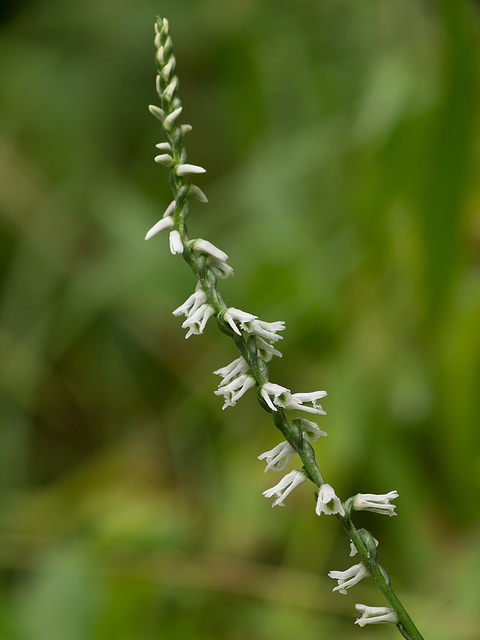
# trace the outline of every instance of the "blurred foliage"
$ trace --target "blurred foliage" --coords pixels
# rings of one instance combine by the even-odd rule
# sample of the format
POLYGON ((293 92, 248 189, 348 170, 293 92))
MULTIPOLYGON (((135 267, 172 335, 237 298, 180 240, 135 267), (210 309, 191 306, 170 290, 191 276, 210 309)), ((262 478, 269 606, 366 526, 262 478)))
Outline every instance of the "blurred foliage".
POLYGON ((0 33, 0 288, 0 496, 0 638, 10 640, 154 640, 269 640, 398 637, 394 627, 354 628, 354 602, 383 605, 381 596, 367 579, 345 598, 333 593, 326 571, 349 567, 347 542, 335 520, 315 517, 311 491, 303 486, 288 498, 288 508, 272 510, 260 492, 277 481, 255 457, 279 439, 252 394, 224 413, 213 391, 219 381, 211 372, 236 358, 232 345, 212 326, 186 343, 179 321, 170 314, 191 292, 195 282, 182 261, 169 255, 165 236, 144 244, 143 236, 169 203, 167 171, 151 162, 160 129, 146 106, 155 101, 153 23, 157 13, 170 19, 186 120, 195 127, 188 139, 189 160, 209 168, 201 183, 211 202, 193 207, 189 224, 191 234, 207 238, 228 252, 237 275, 221 285, 228 303, 270 320, 287 320, 282 359, 271 364, 272 379, 295 390, 328 389, 327 416, 319 422, 330 434, 317 448, 321 470, 344 497, 357 492, 399 491, 398 518, 386 519, 370 514, 358 519, 381 540, 380 558, 422 632, 431 640, 475 640, 480 629, 479 546, 480 431, 477 418, 480 375, 480 196, 478 169, 480 59, 478 6, 470 0, 334 0, 138 0, 14 1, 2 3, 0 33))

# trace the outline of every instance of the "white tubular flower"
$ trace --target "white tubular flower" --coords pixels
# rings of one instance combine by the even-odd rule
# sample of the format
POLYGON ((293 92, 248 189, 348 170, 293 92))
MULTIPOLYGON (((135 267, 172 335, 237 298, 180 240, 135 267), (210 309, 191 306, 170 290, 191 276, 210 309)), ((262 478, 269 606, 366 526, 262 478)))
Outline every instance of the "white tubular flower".
POLYGON ((193 127, 189 124, 182 124, 181 127, 182 134, 184 135, 189 132, 192 131, 193 127))
POLYGON ((148 109, 149 109, 150 113, 156 117, 159 121, 163 122, 163 121, 165 117, 165 113, 162 109, 155 105, 149 105, 148 109))
POLYGON ((179 307, 173 311, 173 315, 178 316, 183 314, 187 316, 191 316, 206 302, 207 298, 206 294, 201 287, 200 283, 199 283, 194 293, 179 307))
POLYGON ((176 167, 176 172, 178 176, 185 176, 193 174, 199 174, 207 172, 203 167, 197 165, 189 164, 181 164, 176 167))
POLYGON ((252 375, 248 374, 241 374, 226 385, 221 386, 215 391, 215 395, 224 395, 225 402, 222 408, 223 410, 228 406, 234 406, 236 402, 247 390, 255 385, 255 381, 252 375))
POLYGON ((313 422, 303 418, 297 419, 300 421, 303 435, 304 439, 311 443, 316 442, 319 437, 326 437, 328 434, 324 431, 320 430, 317 424, 313 422))
POLYGON ((321 406, 317 402, 318 399, 327 395, 327 391, 316 391, 318 392, 302 393, 296 393, 291 395, 288 404, 284 405, 286 409, 299 409, 306 412, 325 415, 326 413, 321 406), (303 403, 311 403, 312 407, 308 405, 303 403))
POLYGON ((278 411, 276 406, 284 407, 291 397, 291 393, 289 389, 274 383, 268 382, 261 386, 260 391, 261 395, 265 402, 271 409, 273 411, 278 411))
POLYGON ((189 315, 182 325, 183 328, 189 328, 188 332, 185 337, 188 338, 192 335, 197 335, 202 334, 208 320, 214 313, 215 311, 211 305, 204 303, 197 309, 195 313, 189 315))
POLYGON ((234 321, 236 321, 242 324, 241 325, 257 318, 251 314, 232 307, 229 307, 223 315, 224 319, 238 335, 242 335, 240 331, 234 321))
MULTIPOLYGON (((168 131, 171 129, 176 119, 180 114, 182 111, 182 107, 178 107, 166 117, 163 124, 164 124, 164 128, 168 131)), ((169 75, 166 70, 168 66, 168 65, 164 68, 167 77, 169 75)), ((171 64, 173 60, 171 59, 169 63, 167 64, 171 64)))
POLYGON ((269 470, 279 471, 285 468, 294 454, 296 452, 288 442, 283 441, 271 450, 263 453, 257 457, 259 460, 266 459, 267 464, 265 469, 265 473, 269 470))
POLYGON ((274 348, 271 344, 267 343, 262 337, 256 336, 256 341, 259 354, 261 358, 267 362, 271 360, 273 356, 282 357, 282 353, 274 348))
POLYGON ((189 241, 189 247, 195 250, 209 255, 220 261, 224 262, 228 259, 228 255, 210 242, 200 238, 189 241))
POLYGON ((353 586, 359 582, 365 577, 369 575, 369 573, 363 564, 359 563, 344 571, 330 571, 328 574, 329 577, 338 581, 338 585, 332 591, 338 591, 342 594, 347 594, 347 589, 353 586))
POLYGON ((215 375, 219 375, 223 377, 222 385, 224 385, 237 376, 241 375, 248 372, 250 368, 249 364, 246 361, 243 357, 239 357, 231 363, 224 367, 213 372, 215 375))
POLYGON ((276 498, 271 507, 280 506, 284 506, 283 501, 291 491, 304 482, 307 478, 306 474, 301 470, 294 470, 286 475, 279 483, 272 488, 265 491, 261 494, 267 497, 271 497, 276 496, 276 498))
POLYGON ((318 497, 316 507, 316 514, 320 516, 324 512, 326 515, 339 514, 344 517, 345 513, 341 500, 336 495, 334 490, 330 485, 325 483, 319 489, 318 497))
POLYGON ((167 142, 163 142, 155 145, 159 150, 170 153, 172 152, 171 145, 167 142))
POLYGON ((228 265, 225 261, 221 261, 212 256, 208 256, 206 261, 206 265, 211 269, 216 276, 225 279, 234 273, 233 268, 228 265))
POLYGON ((172 100, 173 94, 175 90, 177 88, 178 80, 178 79, 175 75, 172 80, 168 85, 165 90, 162 97, 169 102, 172 100))
POLYGON ((390 504, 390 500, 396 499, 399 495, 397 491, 394 490, 386 494, 357 494, 354 498, 352 508, 355 510, 365 510, 377 513, 391 516, 396 515, 395 510, 395 505, 390 504))
POLYGON ((170 229, 174 226, 174 219, 170 216, 166 216, 168 217, 164 217, 153 226, 147 233, 145 237, 145 241, 149 239, 158 233, 163 230, 170 229))
POLYGON ((168 167, 172 166, 173 162, 173 158, 171 155, 167 154, 160 154, 162 155, 157 155, 153 160, 157 163, 162 164, 168 167))
POLYGON ((168 217, 172 217, 174 213, 176 205, 176 201, 174 199, 169 205, 163 215, 163 218, 168 217))
POLYGON ((172 230, 169 236, 169 240, 170 250, 172 254, 179 254, 183 253, 183 245, 182 240, 180 234, 177 230, 172 230))
POLYGON ((298 393, 292 394, 289 389, 273 383, 265 383, 261 389, 261 394, 267 405, 274 411, 277 411, 276 406, 287 409, 297 409, 312 413, 321 414, 326 414, 321 406, 316 403, 317 399, 326 395, 326 391, 322 391, 307 393, 298 393), (312 406, 304 405, 305 402, 312 403, 312 406))
MULTIPOLYGON (((349 556, 352 557, 356 555, 358 551, 355 544, 354 545, 353 541, 350 541, 350 552, 349 556)), ((379 543, 379 541, 372 536, 374 542, 376 547, 378 547, 379 543)))
POLYGON ((271 322, 267 322, 260 320, 255 317, 253 320, 242 323, 242 329, 248 332, 261 337, 272 342, 282 339, 282 337, 276 334, 277 331, 281 331, 285 329, 285 322, 281 321, 271 322))
POLYGON ((372 624, 389 623, 396 624, 400 621, 397 614, 391 607, 373 607, 361 604, 356 604, 355 609, 361 613, 361 618, 356 619, 354 622, 363 628, 366 624, 372 624))

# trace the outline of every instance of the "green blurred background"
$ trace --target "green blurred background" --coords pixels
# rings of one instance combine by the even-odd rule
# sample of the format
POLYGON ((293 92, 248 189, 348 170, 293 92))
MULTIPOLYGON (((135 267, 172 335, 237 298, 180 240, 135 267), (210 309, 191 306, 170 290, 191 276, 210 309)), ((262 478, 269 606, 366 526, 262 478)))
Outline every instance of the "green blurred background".
POLYGON ((209 169, 198 181, 209 197, 209 205, 194 205, 189 221, 190 235, 207 238, 228 252, 236 276, 220 284, 227 303, 271 320, 287 320, 281 359, 271 363, 271 379, 298 391, 328 389, 320 424, 330 435, 316 445, 321 470, 343 498, 357 492, 399 491, 397 519, 365 514, 357 520, 380 539, 380 560, 427 640, 480 639, 480 444, 479 413, 480 370, 479 7, 471 0, 82 0, 11 0, 2 4, 0 42, 0 239, 1 245, 0 374, 0 639, 5 640, 266 640, 399 638, 394 626, 354 627, 355 602, 383 606, 383 598, 368 579, 344 596, 334 594, 327 570, 348 568, 348 542, 335 519, 315 517, 312 490, 305 485, 288 497, 286 509, 273 509, 261 493, 280 479, 255 458, 280 440, 250 391, 235 407, 222 412, 213 371, 237 357, 231 343, 210 323, 203 336, 188 339, 171 312, 193 291, 194 279, 181 259, 170 255, 165 235, 146 243, 142 239, 170 202, 166 170, 152 162, 161 129, 146 107, 155 101, 153 27, 156 14, 170 18, 185 118, 194 128, 187 140, 190 161, 209 169))

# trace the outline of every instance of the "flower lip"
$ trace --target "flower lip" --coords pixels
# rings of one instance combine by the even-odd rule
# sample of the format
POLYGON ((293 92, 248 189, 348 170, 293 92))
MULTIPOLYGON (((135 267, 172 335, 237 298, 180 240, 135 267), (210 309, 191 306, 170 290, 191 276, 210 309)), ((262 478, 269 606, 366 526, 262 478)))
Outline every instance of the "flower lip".
POLYGON ((316 507, 316 513, 320 516, 323 512, 327 515, 340 514, 338 515, 345 516, 345 511, 342 503, 336 494, 333 488, 329 484, 325 483, 319 487, 318 497, 316 507))

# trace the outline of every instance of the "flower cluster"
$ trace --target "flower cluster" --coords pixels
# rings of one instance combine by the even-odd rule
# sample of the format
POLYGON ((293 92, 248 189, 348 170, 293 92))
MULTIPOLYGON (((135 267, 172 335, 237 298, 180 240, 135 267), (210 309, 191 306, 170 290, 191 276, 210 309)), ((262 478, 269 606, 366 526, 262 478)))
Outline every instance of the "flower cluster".
MULTIPOLYGON (((202 238, 189 239, 185 223, 189 210, 189 198, 193 197, 202 202, 208 202, 205 194, 192 180, 206 171, 203 167, 188 163, 183 138, 193 127, 180 123, 182 104, 177 94, 179 81, 175 73, 176 64, 167 20, 157 20, 155 31, 157 72, 156 84, 161 106, 150 105, 149 110, 161 123, 164 140, 156 145, 158 152, 154 161, 169 168, 173 198, 160 220, 151 227, 144 238, 148 240, 162 231, 168 231, 171 254, 182 254, 198 279, 193 293, 172 314, 184 317, 182 326, 186 331, 186 338, 203 333, 209 319, 215 317, 221 330, 232 337, 240 352, 241 356, 213 373, 222 379, 214 394, 224 398, 223 409, 233 405, 252 387, 258 387, 258 397, 263 408, 270 413, 285 438, 272 449, 259 455, 257 459, 266 461, 265 471, 283 471, 295 454, 299 454, 304 466, 288 473, 273 487, 262 492, 265 497, 274 499, 272 506, 284 506, 284 500, 295 488, 310 478, 318 488, 315 511, 317 515, 336 515, 351 536, 351 556, 359 554, 360 562, 343 571, 330 571, 328 575, 338 583, 332 590, 344 594, 365 577, 372 575, 377 579, 381 568, 376 563, 376 540, 365 530, 356 531, 350 519, 352 511, 364 510, 390 516, 395 515, 395 506, 390 502, 398 497, 396 490, 383 494, 358 494, 342 502, 331 485, 324 480, 316 464, 311 443, 327 435, 317 424, 304 418, 295 418, 290 426, 283 410, 294 410, 319 415, 326 415, 319 401, 327 395, 326 391, 296 392, 269 381, 267 363, 275 356, 282 357, 276 346, 286 325, 283 321, 267 322, 250 313, 226 305, 217 289, 217 279, 234 275, 227 254, 209 241, 202 238)), ((355 622, 360 626, 389 622, 396 624, 399 620, 396 611, 387 607, 372 607, 358 603, 355 608, 362 614, 355 622)))

